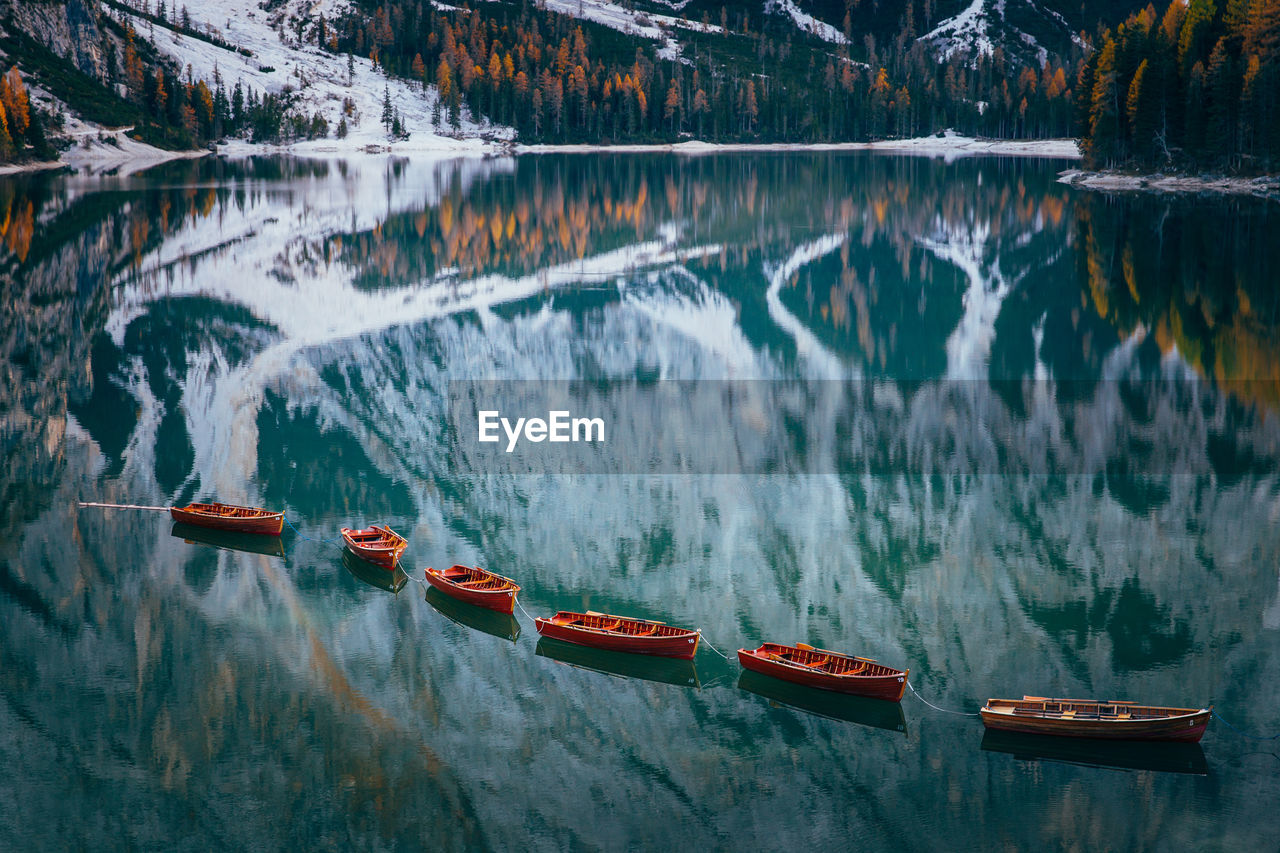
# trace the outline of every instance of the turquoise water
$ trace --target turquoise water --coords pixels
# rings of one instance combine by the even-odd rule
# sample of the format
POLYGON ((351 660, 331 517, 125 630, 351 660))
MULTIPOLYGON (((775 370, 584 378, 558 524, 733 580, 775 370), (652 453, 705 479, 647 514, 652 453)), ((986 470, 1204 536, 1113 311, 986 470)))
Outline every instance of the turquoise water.
POLYGON ((343 526, 385 521, 410 539, 405 570, 474 563, 516 578, 528 614, 587 608, 699 627, 718 651, 800 640, 908 668, 919 694, 943 709, 973 713, 986 698, 1040 694, 1204 706, 1251 733, 1278 733, 1280 316, 1272 269, 1280 218, 1266 202, 1095 196, 1057 184, 1055 161, 796 153, 764 156, 552 156, 442 161, 256 159, 175 164, 138 175, 0 180, 1 347, 0 752, 11 781, 0 788, 0 839, 13 848, 779 849, 818 845, 874 849, 1270 847, 1280 775, 1276 744, 1247 740, 1215 720, 1198 747, 1112 748, 987 736, 976 719, 935 711, 908 692, 901 706, 798 690, 747 674, 706 647, 690 665, 593 652, 540 639, 522 610, 512 620, 455 606, 412 582, 368 573, 328 541, 343 526), (466 422, 478 388, 527 415, 563 391, 608 423, 608 439, 563 466, 547 444, 508 453, 475 443, 466 422), (176 530, 164 514, 77 509, 76 499, 162 506, 213 498, 283 508, 295 526, 277 545, 176 530))

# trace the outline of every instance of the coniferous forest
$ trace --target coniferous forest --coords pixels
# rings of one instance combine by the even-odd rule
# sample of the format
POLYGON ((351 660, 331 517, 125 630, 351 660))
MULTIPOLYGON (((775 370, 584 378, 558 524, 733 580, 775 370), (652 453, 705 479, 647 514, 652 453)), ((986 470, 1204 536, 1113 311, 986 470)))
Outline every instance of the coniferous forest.
POLYGON ((1079 134, 1087 164, 1094 167, 1189 168, 1269 173, 1280 167, 1280 0, 1172 0, 1161 16, 1152 5, 1111 30, 1103 30, 1079 70, 1076 84, 1079 134))
MULTIPOLYGON (((318 14, 290 21, 292 43, 342 56, 369 58, 380 74, 438 88, 432 123, 439 133, 456 132, 467 118, 513 127, 518 141, 593 144, 671 142, 692 138, 716 142, 839 142, 922 136, 950 128, 971 135, 1005 138, 1079 137, 1087 165, 1094 168, 1206 170, 1248 173, 1274 172, 1280 164, 1280 0, 1171 0, 1162 13, 1153 5, 1035 62, 995 50, 957 52, 945 58, 917 36, 938 21, 930 3, 908 3, 899 22, 879 34, 856 32, 845 15, 843 45, 820 41, 759 12, 722 6, 681 30, 681 55, 664 54, 657 43, 529 3, 505 0, 455 7, 416 0, 358 0, 333 20, 318 14)), ((92 80, 26 37, 6 35, 0 47, 28 73, 33 69, 85 118, 110 126, 132 124, 139 139, 167 148, 193 148, 232 138, 271 143, 346 134, 350 104, 330 118, 295 107, 295 91, 258 91, 238 80, 197 79, 136 32, 128 16, 140 13, 148 28, 162 27, 208 41, 217 39, 197 29, 175 4, 106 0, 102 23, 122 48, 107 56, 107 80, 92 80)), ((45 129, 58 130, 62 117, 44 114, 27 100, 21 74, 9 69, 0 96, 0 160, 47 159, 52 153, 45 129)), ((382 116, 389 140, 407 135, 389 98, 382 116)))
POLYGON ((659 60, 621 33, 527 4, 496 2, 444 11, 419 0, 358 3, 348 15, 309 31, 330 50, 371 57, 388 72, 438 86, 446 104, 444 121, 456 125, 462 109, 514 127, 523 141, 608 143, 676 140, 683 134, 719 141, 822 142, 916 136, 950 127, 963 132, 1003 137, 1058 137, 1071 135, 1073 58, 1049 59, 1041 69, 1021 66, 1002 53, 940 62, 930 47, 915 40, 915 17, 907 16, 897 37, 884 46, 867 36, 853 48, 794 38, 792 33, 772 31, 744 11, 705 19, 705 31, 686 34, 685 62, 659 60))

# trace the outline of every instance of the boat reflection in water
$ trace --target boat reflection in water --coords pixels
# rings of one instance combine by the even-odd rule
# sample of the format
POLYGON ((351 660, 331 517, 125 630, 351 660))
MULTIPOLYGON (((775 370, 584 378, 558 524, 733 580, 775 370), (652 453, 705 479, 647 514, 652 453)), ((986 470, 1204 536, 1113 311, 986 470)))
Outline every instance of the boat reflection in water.
POLYGON ((738 680, 738 688, 767 699, 773 704, 780 704, 805 712, 829 718, 906 734, 905 718, 900 703, 836 693, 793 684, 745 669, 738 680))
POLYGON ((520 623, 511 615, 459 601, 441 592, 434 587, 427 586, 425 593, 426 601, 436 610, 455 623, 514 643, 520 634, 520 623))
POLYGON ((535 654, 573 666, 619 677, 651 681, 686 687, 701 688, 693 660, 657 657, 596 649, 542 637, 537 644, 535 654))
POLYGON ((1079 738, 1069 738, 994 730, 986 730, 980 747, 985 751, 1005 753, 1024 761, 1042 760, 1111 769, 1138 770, 1199 775, 1208 775, 1208 766, 1202 747, 1197 743, 1155 742, 1126 742, 1079 738))
POLYGON ((342 561, 344 566, 350 574, 363 583, 381 590, 393 593, 397 593, 404 587, 408 579, 404 572, 398 567, 394 570, 388 570, 360 558, 349 550, 344 548, 342 552, 342 561))
POLYGON ((266 536, 255 534, 224 531, 177 522, 171 526, 171 535, 182 539, 189 544, 199 544, 217 548, 278 557, 283 557, 285 552, 281 538, 277 536, 266 536))

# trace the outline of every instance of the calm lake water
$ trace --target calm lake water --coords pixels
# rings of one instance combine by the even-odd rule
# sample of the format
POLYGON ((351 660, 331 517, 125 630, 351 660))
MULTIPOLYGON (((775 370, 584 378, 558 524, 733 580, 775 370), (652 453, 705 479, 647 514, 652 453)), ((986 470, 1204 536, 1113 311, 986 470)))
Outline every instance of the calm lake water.
POLYGON ((529 614, 591 608, 699 627, 718 651, 800 640, 909 668, 918 693, 940 708, 973 713, 986 698, 1041 694, 1202 706, 1255 735, 1280 733, 1280 208, 1251 200, 1108 197, 1059 186, 1053 161, 801 153, 764 156, 551 156, 445 161, 254 159, 173 164, 135 176, 0 179, 0 696, 0 846, 16 849, 804 849, 1266 849, 1280 831, 1280 746, 1240 736, 1215 719, 1199 747, 1109 747, 985 736, 979 720, 933 710, 909 692, 900 705, 833 698, 750 677, 705 646, 691 666, 594 653, 539 640, 530 619, 480 613, 346 558, 330 540, 342 526, 386 521, 410 539, 406 571, 474 563, 515 577, 529 614), (604 445, 503 449, 477 443, 465 419, 488 393, 513 415, 538 415, 561 393, 609 425, 604 445), (212 499, 284 508, 293 525, 278 544, 176 529, 162 513, 77 509, 77 499, 153 505, 212 499))

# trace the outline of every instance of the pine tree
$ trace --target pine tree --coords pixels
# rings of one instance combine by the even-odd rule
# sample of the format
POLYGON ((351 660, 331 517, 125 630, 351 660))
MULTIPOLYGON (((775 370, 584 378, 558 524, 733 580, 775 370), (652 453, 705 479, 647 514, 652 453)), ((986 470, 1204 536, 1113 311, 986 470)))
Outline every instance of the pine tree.
POLYGON ((1095 72, 1089 120, 1089 129, 1093 147, 1093 154, 1104 162, 1113 163, 1124 158, 1120 143, 1119 125, 1120 105, 1120 82, 1116 66, 1117 52, 1117 43, 1108 35, 1100 52, 1095 72))
POLYGON ((1204 102, 1205 78, 1205 70, 1203 62, 1196 62, 1191 68, 1186 87, 1186 107, 1184 117, 1184 145, 1197 157, 1204 155, 1205 119, 1206 112, 1204 102))
POLYGON ((698 122, 698 135, 703 136, 704 118, 709 110, 709 102, 706 92, 701 88, 697 88, 693 99, 692 110, 698 122))
POLYGON ((8 161, 13 158, 14 152, 13 142, 9 132, 7 116, 2 101, 0 101, 0 162, 8 161))
POLYGON ((1129 86, 1126 101, 1126 114, 1132 141, 1132 148, 1138 159, 1146 159, 1154 148, 1155 119, 1152 86, 1148 79, 1149 61, 1144 59, 1140 64, 1129 86))
POLYGON ((390 133, 393 117, 393 109, 389 93, 389 88, 384 84, 384 96, 381 119, 383 126, 390 133))
POLYGON ((238 80, 234 88, 231 98, 231 123, 233 130, 238 132, 242 127, 245 121, 244 108, 245 101, 242 83, 238 80))
POLYGON ((664 117, 670 125, 672 131, 679 131, 681 122, 680 116, 681 110, 679 79, 672 77, 664 103, 664 117))
POLYGON ((16 66, 11 68, 0 81, 0 100, 7 114, 9 131, 14 143, 18 143, 25 138, 31 119, 31 113, 28 95, 21 75, 16 66))
POLYGON ((1190 0, 1179 31, 1178 40, 1178 59, 1180 68, 1189 69, 1202 55, 1216 12, 1213 0, 1190 0))
POLYGON ((1239 77, 1234 60, 1229 55, 1226 36, 1218 40, 1210 56, 1205 82, 1208 99, 1205 146, 1207 156, 1217 161, 1226 162, 1236 151, 1236 141, 1235 137, 1238 96, 1237 86, 1239 77))

